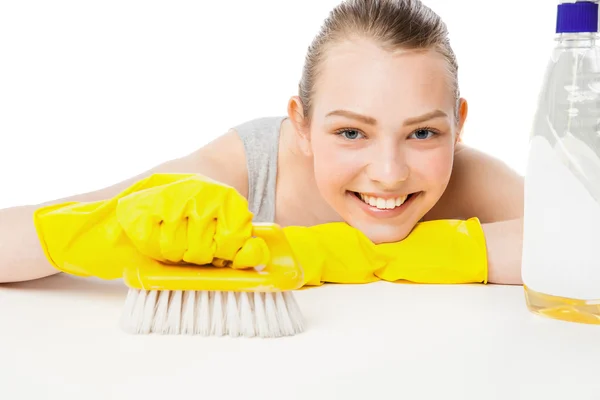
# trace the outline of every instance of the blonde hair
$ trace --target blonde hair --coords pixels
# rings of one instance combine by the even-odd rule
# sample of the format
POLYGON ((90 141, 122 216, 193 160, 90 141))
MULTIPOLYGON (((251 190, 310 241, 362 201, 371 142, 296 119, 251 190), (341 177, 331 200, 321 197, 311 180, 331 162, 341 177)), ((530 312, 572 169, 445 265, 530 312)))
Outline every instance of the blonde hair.
POLYGON ((310 120, 312 105, 311 100, 315 91, 315 83, 329 47, 347 38, 360 37, 374 40, 383 48, 391 51, 399 49, 412 50, 422 50, 433 49, 437 51, 447 60, 449 73, 456 102, 455 113, 458 113, 459 88, 458 83, 458 66, 455 54, 450 45, 447 27, 439 16, 419 0, 346 0, 332 10, 308 49, 299 87, 299 96, 302 102, 305 119, 310 120))

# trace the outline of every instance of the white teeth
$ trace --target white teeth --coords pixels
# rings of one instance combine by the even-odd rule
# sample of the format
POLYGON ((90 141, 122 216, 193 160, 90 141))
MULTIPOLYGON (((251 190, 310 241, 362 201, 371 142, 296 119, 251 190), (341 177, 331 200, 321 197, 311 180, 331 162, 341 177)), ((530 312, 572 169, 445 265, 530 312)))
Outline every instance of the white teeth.
POLYGON ((359 193, 361 199, 366 203, 370 205, 379 209, 393 209, 402 205, 406 201, 407 195, 394 198, 385 199, 372 196, 365 195, 361 193, 359 193))

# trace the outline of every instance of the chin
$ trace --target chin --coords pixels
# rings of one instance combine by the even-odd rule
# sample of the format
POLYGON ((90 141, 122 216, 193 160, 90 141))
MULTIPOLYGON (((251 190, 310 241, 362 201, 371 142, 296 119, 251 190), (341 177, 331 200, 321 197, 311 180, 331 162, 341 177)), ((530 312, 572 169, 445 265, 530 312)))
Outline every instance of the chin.
POLYGON ((393 226, 374 223, 365 223, 361 224, 351 224, 358 229, 375 244, 398 242, 406 238, 411 232, 415 225, 403 224, 403 226, 399 226, 395 225, 393 226))
POLYGON ((354 192, 348 191, 345 196, 344 212, 340 214, 347 223, 360 231, 369 239, 376 244, 388 243, 401 241, 408 236, 421 218, 424 205, 428 204, 428 193, 421 191, 410 194, 408 200, 399 206, 393 207, 390 209, 381 210, 365 204, 354 192))

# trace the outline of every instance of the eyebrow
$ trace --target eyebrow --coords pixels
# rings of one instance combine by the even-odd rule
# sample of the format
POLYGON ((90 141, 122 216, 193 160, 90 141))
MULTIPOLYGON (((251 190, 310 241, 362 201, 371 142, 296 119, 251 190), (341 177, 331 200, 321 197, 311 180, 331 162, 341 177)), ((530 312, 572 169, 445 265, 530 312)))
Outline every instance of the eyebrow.
MULTIPOLYGON (((377 121, 375 118, 357 113, 347 110, 335 110, 328 113, 325 117, 336 116, 340 116, 358 120, 366 124, 371 125, 376 125, 377 121)), ((414 125, 437 118, 448 117, 446 113, 440 110, 435 110, 419 116, 410 118, 404 121, 403 125, 406 126, 414 125)))

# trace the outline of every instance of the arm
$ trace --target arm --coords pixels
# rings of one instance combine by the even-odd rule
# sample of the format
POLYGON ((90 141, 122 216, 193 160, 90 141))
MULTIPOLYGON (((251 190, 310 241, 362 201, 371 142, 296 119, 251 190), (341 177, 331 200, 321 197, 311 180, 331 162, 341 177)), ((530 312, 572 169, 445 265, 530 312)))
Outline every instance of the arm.
POLYGON ((478 217, 481 221, 486 238, 488 257, 489 283, 502 284, 522 284, 521 275, 521 262, 524 185, 523 178, 501 161, 459 143, 455 157, 455 164, 452 177, 447 189, 439 203, 427 217, 427 219, 460 218, 478 217))
POLYGON ((231 131, 196 151, 184 157, 168 161, 138 175, 111 186, 90 192, 50 201, 40 204, 15 207, 0 210, 0 283, 30 280, 49 276, 59 272, 48 262, 42 251, 33 223, 33 214, 36 209, 42 206, 67 202, 88 202, 108 199, 113 197, 136 182, 154 173, 161 173, 188 172, 202 174, 232 186, 246 197, 247 193, 247 171, 243 146, 235 131, 231 131))
POLYGON ((521 218, 512 220, 486 223, 482 225, 486 239, 488 258, 488 279, 489 283, 522 285, 521 270, 521 250, 522 246, 523 222, 521 218))

